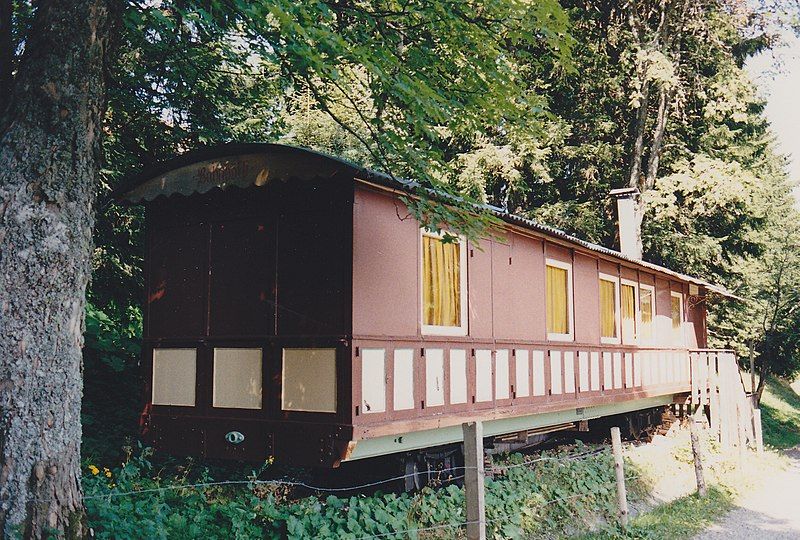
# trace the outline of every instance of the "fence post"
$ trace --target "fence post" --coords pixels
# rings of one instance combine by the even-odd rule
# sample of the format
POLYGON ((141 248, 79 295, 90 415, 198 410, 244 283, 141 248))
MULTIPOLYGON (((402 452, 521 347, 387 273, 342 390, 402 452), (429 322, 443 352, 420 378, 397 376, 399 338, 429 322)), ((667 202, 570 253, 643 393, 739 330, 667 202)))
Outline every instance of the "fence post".
POLYGON ((753 421, 754 436, 756 445, 757 453, 763 453, 764 449, 763 442, 763 438, 761 418, 761 413, 760 408, 754 408, 752 417, 753 421))
POLYGON ((690 433, 691 443, 694 460, 696 479, 698 493, 701 497, 705 497, 707 493, 701 456, 700 442, 697 431, 697 420, 694 418, 690 418, 690 433))
POLYGON ((465 468, 464 482, 467 511, 467 540, 486 540, 485 513, 484 488, 484 461, 482 425, 481 421, 462 423, 464 446, 465 468))
POLYGON ((624 470, 623 452, 619 427, 611 427, 612 448, 615 465, 616 480, 619 511, 619 522, 622 527, 626 527, 628 522, 628 509, 626 493, 624 470))

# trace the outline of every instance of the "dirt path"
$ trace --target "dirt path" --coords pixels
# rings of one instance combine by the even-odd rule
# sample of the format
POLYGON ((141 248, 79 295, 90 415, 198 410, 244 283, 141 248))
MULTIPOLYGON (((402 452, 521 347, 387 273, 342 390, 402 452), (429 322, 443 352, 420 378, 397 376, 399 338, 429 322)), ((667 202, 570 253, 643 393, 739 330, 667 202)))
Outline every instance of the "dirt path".
POLYGON ((797 503, 800 490, 800 446, 786 452, 791 460, 790 468, 777 474, 751 493, 742 496, 736 503, 736 507, 719 522, 700 535, 696 536, 694 540, 739 539, 800 539, 800 508, 797 503))

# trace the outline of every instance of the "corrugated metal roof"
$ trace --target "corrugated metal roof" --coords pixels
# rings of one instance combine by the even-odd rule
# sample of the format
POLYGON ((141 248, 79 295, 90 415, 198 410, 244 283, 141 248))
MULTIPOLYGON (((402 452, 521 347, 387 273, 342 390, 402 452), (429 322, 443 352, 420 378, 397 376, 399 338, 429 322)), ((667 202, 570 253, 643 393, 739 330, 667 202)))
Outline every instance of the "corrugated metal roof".
MULTIPOLYGON (((302 159, 304 155, 309 158, 309 162, 319 162, 321 157, 329 161, 333 169, 347 172, 355 178, 378 184, 388 188, 402 191, 412 194, 418 193, 421 186, 417 182, 396 178, 387 174, 357 165, 347 160, 309 149, 270 143, 233 143, 200 149, 157 164, 144 170, 121 184, 111 196, 118 201, 131 201, 130 196, 141 186, 177 169, 205 161, 238 155, 259 153, 272 154, 294 154, 302 159)), ((489 205, 478 205, 477 209, 490 212, 503 221, 562 241, 611 258, 619 260, 701 286, 712 292, 731 298, 743 300, 723 287, 693 276, 688 275, 642 260, 632 259, 617 251, 586 241, 560 230, 508 212, 504 209, 489 205)), ((430 196, 446 200, 455 200, 451 195, 431 190, 426 190, 430 196)), ((143 202, 139 199, 132 202, 143 202)))

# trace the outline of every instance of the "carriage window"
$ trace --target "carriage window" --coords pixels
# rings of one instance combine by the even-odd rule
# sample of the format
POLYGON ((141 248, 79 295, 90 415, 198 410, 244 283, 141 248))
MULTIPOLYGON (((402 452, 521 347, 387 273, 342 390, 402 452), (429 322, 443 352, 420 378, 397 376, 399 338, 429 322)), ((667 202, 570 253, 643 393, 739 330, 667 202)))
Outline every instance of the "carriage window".
POLYGON ((220 407, 248 409, 260 409, 262 401, 262 350, 258 348, 214 348, 213 378, 213 407, 220 407))
POLYGON ((647 344, 652 341, 652 335, 653 313, 654 315, 653 304, 654 291, 653 286, 641 285, 640 290, 640 300, 641 326, 639 330, 639 336, 642 343, 647 344))
POLYGON ((620 289, 621 297, 621 316, 622 338, 625 343, 634 343, 637 337, 636 300, 636 283, 623 282, 620 289))
POLYGON ((673 333, 676 343, 681 343, 682 341, 683 301, 683 293, 671 292, 671 316, 673 333))
POLYGON ((618 278, 602 274, 599 281, 600 291, 601 340, 603 343, 619 343, 619 310, 618 306, 619 302, 619 283, 618 278))
POLYGON ((153 350, 152 391, 152 405, 181 406, 195 406, 196 372, 196 350, 191 348, 176 348, 172 349, 161 348, 153 350))
POLYGON ((554 260, 548 259, 546 265, 546 319, 548 339, 553 340, 571 340, 573 336, 572 327, 572 298, 571 265, 554 260))
POLYGON ((283 349, 282 384, 282 409, 288 411, 321 412, 336 413, 336 349, 321 349, 299 348, 297 349, 283 349))
POLYGON ((466 263, 465 242, 462 238, 452 242, 446 242, 442 236, 424 230, 422 237, 422 322, 424 333, 446 335, 467 335, 466 314, 466 263))

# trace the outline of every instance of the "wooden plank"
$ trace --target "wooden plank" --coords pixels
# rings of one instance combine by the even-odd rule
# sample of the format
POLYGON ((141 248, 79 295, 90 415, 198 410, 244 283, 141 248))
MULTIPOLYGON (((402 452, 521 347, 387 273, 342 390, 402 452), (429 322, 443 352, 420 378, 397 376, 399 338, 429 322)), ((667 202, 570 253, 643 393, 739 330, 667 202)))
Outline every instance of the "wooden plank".
POLYGON ((464 443, 465 473, 464 483, 467 512, 467 540, 486 540, 485 513, 484 477, 485 473, 484 468, 483 428, 481 421, 462 423, 464 443))
POLYGON ((701 353, 700 357, 699 368, 700 375, 699 380, 699 388, 700 392, 699 397, 699 403, 704 406, 706 404, 707 396, 709 369, 708 365, 709 359, 709 355, 706 353, 701 353))
POLYGON ((721 409, 719 389, 719 377, 717 372, 716 361, 713 361, 710 376, 710 401, 709 405, 710 411, 710 423, 712 432, 716 434, 718 440, 722 440, 720 418, 721 409))

